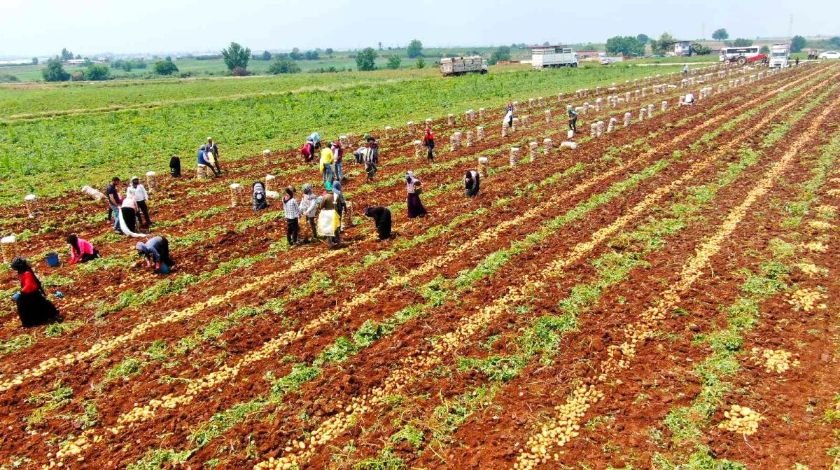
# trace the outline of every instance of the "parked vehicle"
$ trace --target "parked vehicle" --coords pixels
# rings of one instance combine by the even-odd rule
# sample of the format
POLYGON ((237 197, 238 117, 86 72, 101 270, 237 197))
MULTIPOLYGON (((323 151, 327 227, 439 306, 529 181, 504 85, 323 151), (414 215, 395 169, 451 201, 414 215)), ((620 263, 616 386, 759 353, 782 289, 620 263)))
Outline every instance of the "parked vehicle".
POLYGON ((536 69, 540 69, 548 67, 562 67, 566 66, 573 67, 578 67, 578 58, 573 49, 560 46, 532 46, 532 67, 536 69))
POLYGON ((824 52, 823 52, 818 55, 818 59, 840 59, 840 52, 836 51, 826 51, 824 52))
POLYGON ((440 71, 445 76, 453 76, 462 75, 468 73, 477 73, 484 74, 488 72, 488 68, 484 59, 480 56, 471 56, 469 57, 464 57, 442 58, 440 62, 440 71))
POLYGON ((721 49, 720 56, 720 62, 736 62, 740 64, 751 63, 763 61, 766 62, 768 59, 768 55, 760 53, 760 48, 756 46, 750 46, 748 47, 730 47, 721 49))
POLYGON ((769 68, 783 68, 788 67, 789 58, 790 52, 788 44, 775 44, 770 47, 770 51, 769 68))
POLYGON ((601 65, 608 65, 614 63, 621 62, 625 59, 621 56, 607 56, 606 53, 599 53, 599 61, 601 65))

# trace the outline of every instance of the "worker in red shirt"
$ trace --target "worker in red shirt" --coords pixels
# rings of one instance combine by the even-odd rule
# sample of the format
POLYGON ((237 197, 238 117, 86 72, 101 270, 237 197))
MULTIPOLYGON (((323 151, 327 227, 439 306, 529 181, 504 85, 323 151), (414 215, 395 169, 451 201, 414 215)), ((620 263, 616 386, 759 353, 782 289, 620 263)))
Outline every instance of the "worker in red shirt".
POLYGON ((423 144, 427 149, 427 159, 431 162, 434 158, 434 148, 435 144, 434 139, 434 134, 431 129, 428 125, 425 129, 423 140, 423 144))
POLYGON ((46 298, 45 293, 40 281, 34 273, 28 262, 24 258, 16 257, 11 264, 11 268, 17 272, 21 286, 21 290, 12 297, 17 303, 18 314, 24 328, 50 322, 61 321, 61 317, 56 307, 46 298))

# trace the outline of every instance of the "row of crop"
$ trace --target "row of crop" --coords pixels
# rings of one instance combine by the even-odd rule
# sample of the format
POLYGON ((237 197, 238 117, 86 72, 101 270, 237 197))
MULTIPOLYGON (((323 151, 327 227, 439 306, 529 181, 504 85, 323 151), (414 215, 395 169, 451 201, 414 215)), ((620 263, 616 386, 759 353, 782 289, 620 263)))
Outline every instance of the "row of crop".
POLYGON ((238 411, 240 408, 237 408, 238 411))
MULTIPOLYGON (((486 259, 487 261, 471 272, 463 274, 451 282, 456 287, 463 283, 472 281, 476 273, 480 273, 484 270, 492 270, 497 269, 498 260, 504 260, 509 254, 501 251, 496 257, 492 255, 486 259)), ((391 384, 398 387, 407 382, 411 382, 417 379, 417 367, 422 366, 425 370, 429 364, 424 363, 428 358, 421 357, 409 367, 404 367, 399 370, 406 370, 405 374, 395 374, 391 376, 396 378, 391 384)), ((575 220, 577 210, 573 209, 567 213, 568 220, 556 219, 543 226, 547 230, 553 231, 563 226, 569 220, 575 220)), ((435 349, 444 349, 454 347, 465 336, 457 334, 435 344, 435 349)), ((538 243, 546 233, 542 231, 538 231, 527 237, 524 241, 514 244, 514 248, 518 245, 529 247, 538 243)), ((596 205, 604 200, 605 196, 595 196, 581 206, 577 206, 582 210, 592 209, 592 205, 596 205)), ((459 332, 468 336, 473 328, 468 321, 465 328, 458 329, 459 332)), ((649 171, 656 173, 664 166, 660 160, 660 164, 649 167, 649 171)), ((448 298, 439 294, 433 297, 434 302, 439 303, 448 298)), ((333 430, 328 422, 320 428, 327 434, 333 430)), ((285 456, 281 463, 293 463, 296 459, 292 456, 285 456)), ((495 304, 490 307, 490 311, 500 309, 495 304)), ((620 192, 620 187, 613 186, 612 190, 620 192)), ((526 283, 532 284, 531 280, 526 278, 526 283)), ((394 394, 393 390, 388 390, 388 394, 394 394)), ((537 289, 542 284, 537 282, 537 289)), ((363 408, 369 405, 359 405, 363 408)), ((376 392, 371 395, 377 396, 376 392)))
MULTIPOLYGON (((610 286, 623 280, 632 269, 644 264, 645 250, 639 253, 630 250, 618 253, 608 252, 592 262, 600 279, 589 283, 582 283, 571 289, 571 295, 560 303, 563 316, 549 315, 539 317, 517 331, 518 338, 509 341, 515 345, 515 352, 505 355, 495 355, 481 359, 465 358, 456 361, 460 369, 476 370, 484 374, 493 382, 505 382, 517 376, 531 361, 535 356, 550 355, 565 332, 575 328, 579 321, 578 315, 597 302, 601 292, 610 286)), ((635 232, 620 236, 634 239, 649 251, 654 251, 663 247, 661 239, 682 229, 687 222, 689 213, 681 213, 682 221, 668 220, 664 227, 654 228, 652 222, 643 226, 635 232), (657 237, 656 241, 644 238, 657 237)), ((660 188, 645 198, 645 203, 651 203, 693 179, 710 164, 714 162, 714 158, 710 161, 701 161, 696 164, 680 178, 660 188)), ((457 402, 473 402, 470 398, 484 397, 487 390, 498 390, 499 384, 491 384, 469 388, 453 400, 457 402)), ((443 429, 433 429, 434 439, 439 444, 445 440, 446 435, 458 428, 450 423, 445 433, 443 429)), ((442 341, 452 346, 462 343, 465 337, 451 338, 443 337, 442 341)), ((634 207, 627 215, 635 218, 646 205, 641 204, 634 207)), ((451 407, 445 403, 434 409, 433 415, 440 415, 451 407)), ((734 144, 730 144, 715 152, 719 159, 734 144)), ((418 411, 402 408, 398 412, 418 417, 418 411)), ((431 415, 417 422, 438 422, 431 415)), ((519 306, 527 311, 532 308, 530 303, 519 306)), ((489 400, 482 398, 478 401, 489 405, 489 400)), ((382 452, 388 454, 387 449, 382 452)))
MULTIPOLYGON (((411 277, 415 277, 419 274, 431 272, 435 267, 440 266, 481 244, 494 239, 510 227, 515 227, 521 220, 516 220, 504 223, 502 227, 495 227, 491 230, 463 245, 450 250, 442 256, 432 258, 421 266, 411 271, 411 277)), ((357 309, 372 302, 374 298, 370 292, 384 293, 386 288, 398 286, 410 280, 404 276, 397 276, 390 279, 366 293, 361 293, 344 306, 348 309, 345 313, 335 312, 328 312, 303 328, 304 334, 296 334, 295 336, 305 336, 305 331, 313 331, 318 329, 321 324, 347 316, 352 309, 357 309)), ((183 398, 173 397, 165 397, 160 400, 154 400, 146 406, 136 409, 120 418, 120 422, 127 424, 138 419, 147 418, 154 409, 174 403, 181 405, 187 404, 184 400, 192 401, 192 394, 187 393, 183 398)), ((277 348, 278 344, 272 341, 259 350, 243 358, 237 367, 241 367, 251 360, 263 358, 265 348, 277 348)), ((366 267, 376 262, 382 261, 394 255, 396 251, 378 253, 374 258, 363 258, 358 267, 366 267)), ((568 169, 558 172, 556 176, 547 180, 553 181, 579 172, 582 165, 575 165, 568 169)), ((344 275, 357 275, 354 268, 349 266, 338 271, 344 275)), ((455 226, 451 224, 434 231, 441 235, 452 230, 455 226)), ((218 379, 203 383, 202 388, 211 388, 219 384, 218 379)), ((416 237, 417 243, 429 240, 429 231, 416 237)), ((412 248, 415 244, 410 241, 399 245, 400 251, 412 248)), ((543 210, 551 204, 555 204, 561 200, 556 197, 551 201, 545 203, 538 209, 543 210)), ((534 209, 520 219, 524 220, 534 217, 539 211, 534 209)), ((514 202, 510 199, 504 199, 504 204, 514 202)), ((454 222, 465 222, 461 219, 454 222)), ((194 393, 201 390, 195 388, 194 393)), ((230 377, 226 376, 220 378, 227 379, 230 377)), ((291 339, 283 337, 285 341, 291 339)), ((481 213, 487 212, 482 209, 481 213)))
MULTIPOLYGON (((720 305, 718 310, 726 313, 726 321, 716 330, 700 336, 695 342, 708 348, 712 353, 694 368, 701 381, 700 389, 689 406, 676 407, 669 412, 663 424, 671 431, 672 448, 678 450, 671 453, 670 459, 661 454, 655 458, 659 468, 672 468, 676 465, 711 459, 706 434, 716 412, 723 404, 724 397, 731 392, 733 379, 743 369, 742 360, 757 360, 769 373, 784 374, 796 364, 791 352, 778 349, 755 350, 752 359, 744 346, 746 336, 761 322, 768 299, 783 295, 787 297, 793 311, 807 313, 821 308, 823 297, 818 290, 797 287, 789 275, 798 270, 810 278, 826 278, 830 268, 799 260, 807 258, 810 250, 803 243, 799 245, 786 241, 800 239, 800 224, 786 224, 783 218, 779 221, 780 236, 769 241, 767 251, 756 261, 757 269, 738 272, 746 278, 740 287, 740 295, 732 302, 720 305)), ((798 217, 812 212, 810 208, 835 163, 840 145, 840 136, 836 135, 831 142, 823 147, 812 171, 812 177, 800 185, 798 199, 784 204, 788 208, 794 208, 798 217)), ((758 430, 757 426, 741 429, 740 433, 748 437, 758 430)))
MULTIPOLYGON (((582 417, 603 395, 603 386, 609 383, 610 377, 618 371, 629 367, 635 357, 636 350, 643 342, 655 340, 655 333, 669 311, 678 304, 682 296, 692 284, 700 278, 711 257, 718 253, 726 239, 733 233, 752 206, 770 190, 780 174, 786 170, 794 157, 808 142, 807 138, 822 125, 837 99, 833 99, 829 106, 812 121, 803 137, 789 145, 789 149, 746 194, 744 200, 730 211, 723 223, 714 234, 703 241, 689 260, 683 265, 677 282, 659 295, 656 303, 639 314, 639 319, 624 328, 626 339, 621 343, 608 346, 609 354, 591 378, 591 385, 582 385, 568 395, 562 407, 541 423, 540 430, 529 437, 527 443, 517 457, 518 468, 533 468, 536 464, 547 461, 547 456, 554 445, 562 446, 577 435, 575 426, 580 426, 582 417)), ((823 93, 789 121, 796 122, 834 91, 833 87, 828 93, 823 93)), ((767 135, 774 141, 785 134, 787 129, 767 135)))

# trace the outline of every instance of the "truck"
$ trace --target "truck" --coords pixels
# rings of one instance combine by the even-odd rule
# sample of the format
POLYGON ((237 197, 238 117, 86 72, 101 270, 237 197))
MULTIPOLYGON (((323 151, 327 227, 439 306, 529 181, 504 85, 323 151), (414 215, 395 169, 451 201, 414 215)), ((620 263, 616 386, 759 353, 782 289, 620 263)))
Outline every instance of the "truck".
POLYGON ((607 56, 607 54, 602 52, 598 54, 600 65, 608 65, 614 63, 622 62, 624 60, 623 56, 607 56))
POLYGON ((788 66, 790 49, 788 44, 773 44, 770 48, 769 68, 784 68, 788 66))
POLYGON ((574 50, 570 48, 561 46, 531 46, 532 58, 531 62, 534 69, 542 69, 548 67, 578 67, 578 57, 574 50))
POLYGON ((463 75, 467 73, 476 73, 485 74, 489 71, 485 60, 480 56, 470 56, 468 57, 462 57, 442 58, 440 62, 440 70, 443 76, 454 76, 463 75))
POLYGON ((760 53, 760 48, 757 46, 749 46, 745 47, 730 47, 722 48, 720 54, 720 62, 726 62, 735 63, 742 65, 749 63, 764 62, 765 64, 768 60, 768 55, 760 53))

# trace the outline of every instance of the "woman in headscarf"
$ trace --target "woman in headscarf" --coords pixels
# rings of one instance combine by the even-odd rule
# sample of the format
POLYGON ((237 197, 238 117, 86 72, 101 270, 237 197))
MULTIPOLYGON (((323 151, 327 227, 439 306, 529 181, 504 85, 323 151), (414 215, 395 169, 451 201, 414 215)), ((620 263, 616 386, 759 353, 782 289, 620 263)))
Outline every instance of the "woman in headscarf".
POLYGON ((300 212, 306 217, 311 233, 311 240, 317 239, 318 233, 316 221, 319 207, 321 206, 322 201, 319 197, 315 195, 310 184, 304 184, 302 188, 304 194, 299 206, 300 212))
POLYGON ((144 257, 145 262, 147 267, 153 267, 155 272, 167 274, 174 263, 170 255, 168 240, 162 236, 156 236, 144 243, 139 241, 136 245, 138 255, 144 257))
POLYGON ((322 174, 324 187, 327 191, 331 191, 334 178, 334 170, 333 166, 334 160, 334 155, 332 149, 326 147, 321 150, 320 165, 320 170, 322 174))
POLYGON ((468 170, 465 174, 464 183, 465 181, 465 195, 468 197, 472 197, 478 194, 479 190, 480 182, 480 176, 477 170, 468 170))
POLYGON ((334 181, 332 190, 333 196, 333 200, 337 212, 340 218, 342 216, 346 208, 346 201, 343 194, 342 189, 342 184, 338 181, 334 181))
POLYGON ((253 210, 257 211, 265 209, 268 207, 267 197, 265 187, 263 182, 257 181, 252 186, 252 202, 253 210))
POLYGON ((427 149, 427 158, 430 162, 434 160, 434 155, 435 139, 434 134, 431 129, 428 125, 425 129, 423 140, 423 144, 427 149))
POLYGON ((22 258, 16 257, 11 264, 11 268, 17 272, 21 286, 20 291, 12 296, 16 303, 19 317, 23 326, 28 327, 49 322, 61 321, 61 317, 57 309, 48 299, 40 281, 27 261, 22 258))
POLYGON ((338 210, 339 205, 336 200, 340 199, 343 200, 340 190, 340 183, 339 186, 338 197, 335 192, 326 193, 323 197, 321 209, 318 216, 318 235, 326 238, 329 240, 331 247, 337 247, 340 242, 340 214, 338 210))
POLYGON ((77 237, 77 234, 72 234, 65 238, 70 247, 70 253, 69 264, 83 263, 100 257, 98 252, 89 241, 77 237))
POLYGON ((387 207, 376 206, 374 207, 369 207, 364 211, 365 216, 370 217, 374 220, 379 240, 385 240, 391 237, 392 220, 390 211, 387 207))
POLYGON ((137 233, 137 214, 138 208, 136 202, 132 196, 126 196, 122 203, 120 210, 120 228, 124 234, 134 237, 143 236, 137 233))
POLYGON ((290 186, 285 189, 285 193, 283 198, 284 212, 287 224, 287 242, 289 247, 297 245, 300 231, 299 226, 300 209, 297 201, 294 197, 294 188, 290 186))
POLYGON ((408 214, 408 218, 424 217, 427 213, 420 199, 421 187, 421 181, 415 177, 412 171, 408 171, 406 175, 407 204, 408 214))

